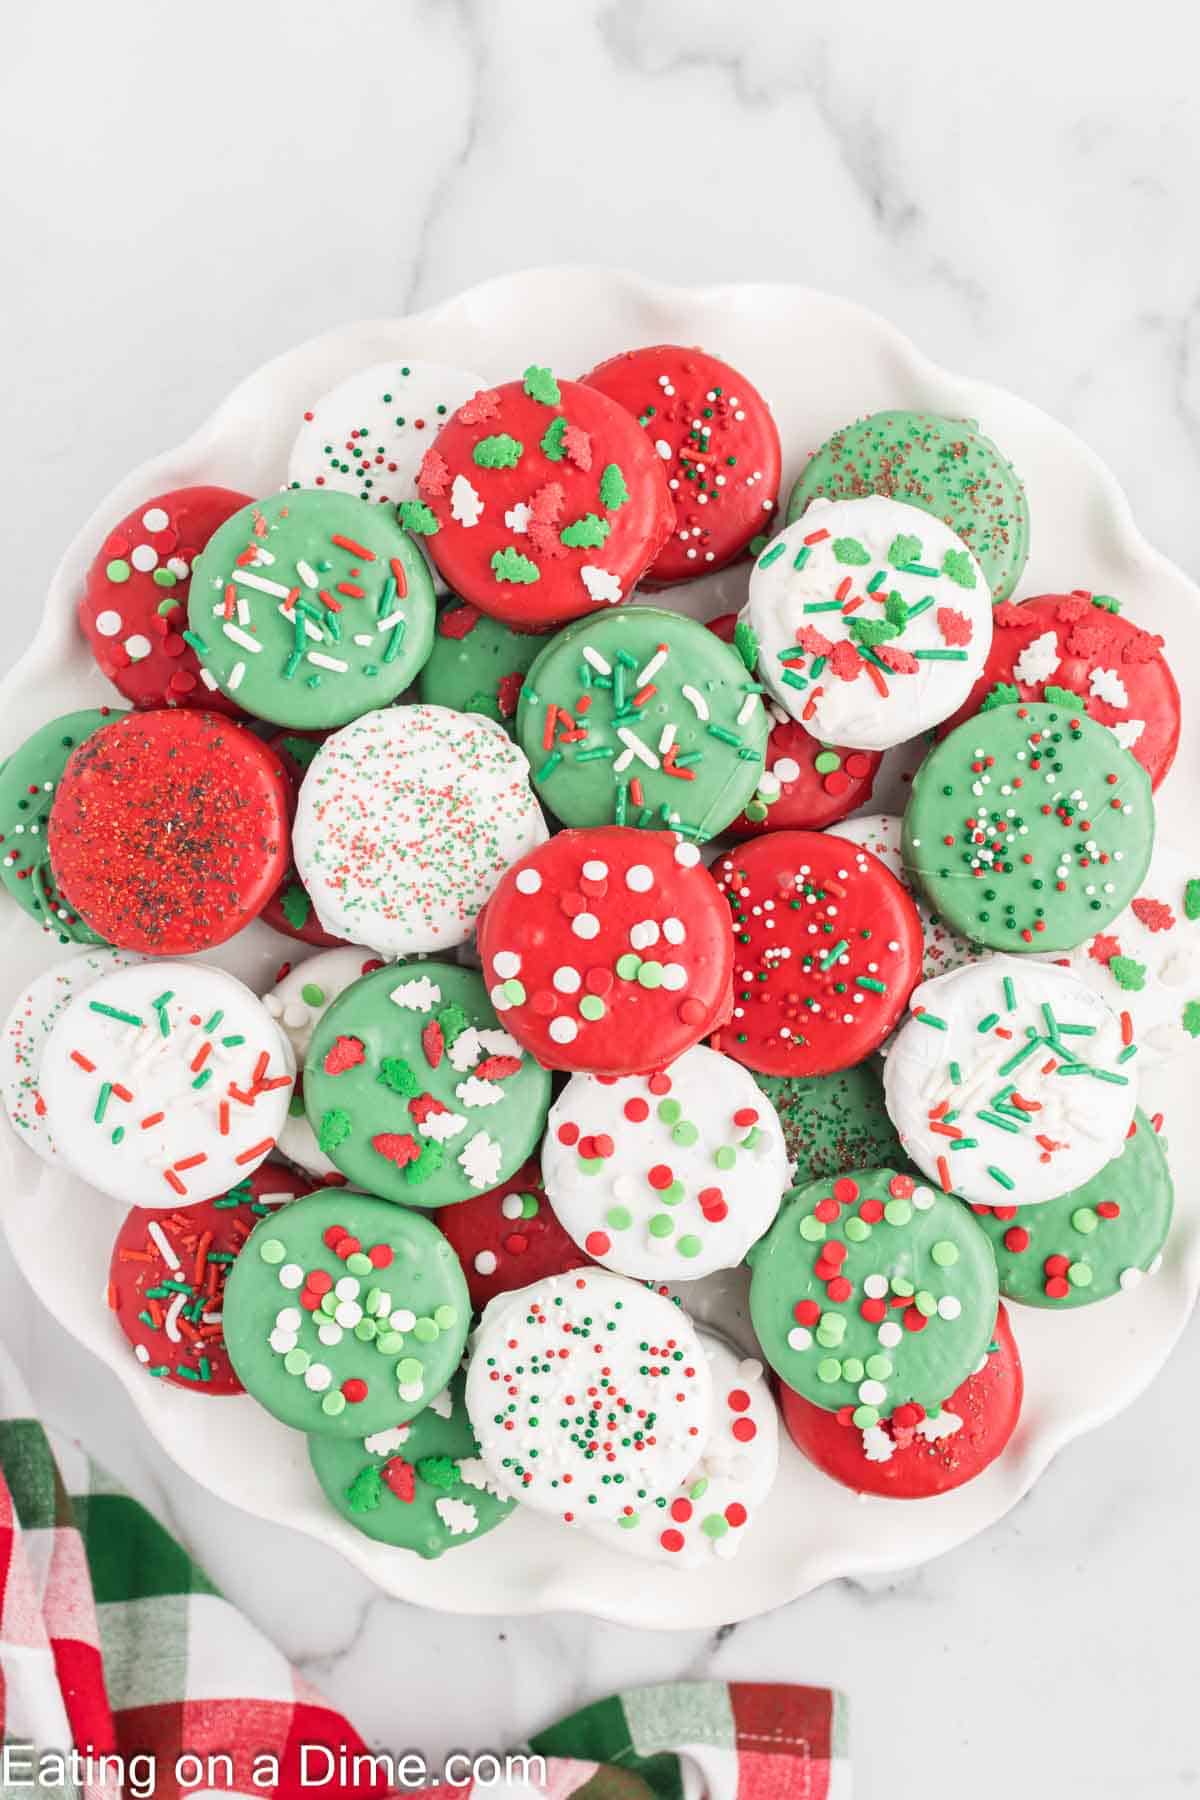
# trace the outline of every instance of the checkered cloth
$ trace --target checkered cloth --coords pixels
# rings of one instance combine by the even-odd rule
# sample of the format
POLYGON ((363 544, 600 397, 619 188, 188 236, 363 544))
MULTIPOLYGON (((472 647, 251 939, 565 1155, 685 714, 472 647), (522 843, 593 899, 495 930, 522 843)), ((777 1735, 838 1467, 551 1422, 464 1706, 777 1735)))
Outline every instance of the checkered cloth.
MULTIPOLYGON (((381 1800, 390 1790, 378 1776, 313 1787, 311 1773, 330 1768, 315 1747, 327 1746, 338 1759, 368 1755, 361 1738, 215 1588, 164 1528, 72 1443, 47 1435, 10 1360, 0 1349, 0 1738, 13 1761, 0 1792, 34 1791, 31 1759, 76 1751, 89 1762, 53 1793, 83 1800, 127 1800, 132 1791, 144 1792, 152 1758, 156 1800, 208 1791, 303 1800, 323 1791, 345 1800, 381 1800), (216 1753, 232 1759, 233 1779, 210 1779, 199 1765, 216 1753), (302 1746, 309 1746, 309 1785, 303 1785, 302 1746)), ((545 1782, 425 1789, 441 1800, 490 1795, 492 1800, 738 1800, 845 1800, 850 1791, 842 1702, 827 1689, 746 1684, 694 1683, 639 1689, 599 1702, 535 1737, 527 1748, 546 1759, 545 1782)))

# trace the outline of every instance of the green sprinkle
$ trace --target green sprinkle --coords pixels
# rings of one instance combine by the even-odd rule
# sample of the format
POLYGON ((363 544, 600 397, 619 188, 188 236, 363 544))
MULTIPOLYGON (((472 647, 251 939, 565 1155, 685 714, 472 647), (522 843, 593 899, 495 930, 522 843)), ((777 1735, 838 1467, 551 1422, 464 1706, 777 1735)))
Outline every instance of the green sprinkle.
POLYGON ((844 566, 862 566, 868 564, 871 559, 869 553, 861 542, 854 538, 844 537, 835 539, 832 546, 834 556, 838 563, 844 566))
POLYGON ((435 535, 440 528, 438 519, 430 507, 418 500, 409 499, 398 503, 397 512, 401 526, 410 533, 417 535, 435 535))
POLYGON ((764 570, 770 567, 785 554, 788 547, 782 536, 763 554, 757 565, 759 570, 764 570))
POLYGON ((617 510, 629 500, 629 491, 620 467, 615 463, 607 464, 602 473, 599 486, 599 497, 602 505, 609 511, 617 510))
POLYGON ((550 406, 558 405, 561 400, 560 389, 550 368, 531 364, 524 372, 523 387, 525 394, 539 404, 550 406))
POLYGON ((190 630, 186 630, 180 634, 184 641, 190 645, 202 659, 209 655, 209 647, 200 635, 190 630))
POLYGON ((1011 1133, 1019 1133, 1021 1127, 1013 1120, 981 1108, 977 1114, 978 1119, 995 1127, 1011 1133))
POLYGON ((938 1240, 932 1247, 930 1253, 933 1262, 940 1267, 951 1267, 959 1261, 959 1250, 956 1244, 950 1240, 938 1240))
POLYGON ((560 532, 560 540, 567 548, 599 548, 603 546, 611 530, 611 524, 594 513, 589 513, 566 525, 560 532))
POLYGON ((89 1010, 123 1023, 127 1023, 141 1028, 145 1021, 136 1014, 112 1007, 103 1002, 89 1002, 89 1010))
POLYGON ((872 977, 858 977, 857 986, 865 990, 878 993, 887 993, 886 984, 872 977))
POLYGON ((977 1031, 980 1034, 986 1034, 992 1030, 999 1020, 999 1014, 994 1012, 987 1015, 978 1022, 977 1031))
POLYGON ((493 553, 490 564, 496 581, 525 585, 537 582, 540 578, 540 571, 536 564, 511 545, 493 553))
POLYGON ((939 1016, 932 1014, 923 1009, 912 1013, 912 1018, 927 1026, 944 1031, 948 1029, 947 1022, 939 1016))
POLYGON ((916 660, 945 661, 964 661, 969 659, 967 651, 958 649, 932 648, 911 651, 911 653, 916 660))
POLYGON ((844 938, 839 941, 821 957, 819 965, 822 971, 828 971, 848 948, 848 942, 844 938))
POLYGON ((477 467, 490 470, 515 468, 525 450, 523 444, 506 432, 481 438, 473 447, 472 458, 477 467))
POLYGON ((1004 1171, 998 1167, 989 1165, 986 1172, 1000 1185, 1007 1190, 1012 1191, 1015 1186, 1014 1180, 1004 1171))

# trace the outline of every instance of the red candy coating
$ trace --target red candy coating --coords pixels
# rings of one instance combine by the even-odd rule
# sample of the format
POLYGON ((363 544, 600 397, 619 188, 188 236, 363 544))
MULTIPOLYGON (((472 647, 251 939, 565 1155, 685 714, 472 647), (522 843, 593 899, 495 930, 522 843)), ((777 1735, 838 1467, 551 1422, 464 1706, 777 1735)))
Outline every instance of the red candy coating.
MULTIPOLYGON (((338 947, 347 941, 323 930, 294 865, 290 861, 282 880, 262 911, 262 921, 285 935, 316 947, 338 947)), ((294 818, 300 782, 316 750, 327 733, 283 730, 267 739, 267 747, 274 754, 282 771, 286 787, 289 827, 294 818)))
POLYGON ((722 855, 712 870, 730 906, 734 944, 734 1010, 729 1023, 714 1040, 715 1047, 761 1073, 807 1077, 829 1074, 863 1061, 893 1030, 922 971, 922 929, 912 898, 875 856, 836 837, 806 832, 773 832, 722 855))
POLYGON ((662 464, 649 437, 624 409, 593 388, 569 381, 559 382, 560 401, 550 406, 532 398, 519 380, 475 396, 444 425, 423 464, 417 491, 439 526, 423 540, 436 566, 456 594, 518 630, 541 631, 614 602, 589 592, 581 572, 587 566, 612 576, 624 600, 658 554, 671 530, 673 513, 662 464), (484 505, 473 525, 454 519, 454 490, 460 476, 484 505), (536 569, 536 580, 497 579, 492 558, 508 553, 527 560, 536 569), (561 533, 591 516, 607 529, 600 544, 563 543, 561 533), (514 440, 521 452, 513 467, 482 465, 475 454, 492 460, 494 449, 478 447, 497 438, 514 440), (525 530, 517 530, 505 520, 517 508, 529 508, 525 530), (605 471, 617 468, 627 497, 619 501, 615 478, 605 484, 605 471))
POLYGON ((110 530, 90 567, 78 605, 79 622, 101 671, 135 707, 189 706, 243 716, 235 701, 203 684, 197 655, 181 634, 187 627, 191 569, 198 555, 221 524, 248 503, 251 497, 218 487, 197 486, 175 490, 142 503, 110 530))
POLYGON ((225 1283, 231 1264, 210 1257, 235 1256, 269 1205, 289 1201, 308 1191, 308 1180, 274 1164, 263 1164, 231 1193, 171 1212, 130 1208, 117 1234, 111 1256, 107 1294, 108 1305, 139 1361, 150 1372, 175 1385, 205 1395, 228 1395, 243 1391, 226 1354, 220 1321, 225 1283), (183 1282, 192 1290, 179 1308, 174 1290, 160 1292, 165 1282, 183 1282), (198 1321, 189 1316, 201 1299, 204 1303, 198 1321), (171 1256, 164 1255, 160 1240, 165 1240, 171 1256))
POLYGON ((1179 690, 1162 652, 1163 640, 1080 592, 1068 595, 1045 595, 998 606, 993 611, 994 635, 986 665, 960 710, 937 729, 940 738, 976 712, 996 684, 1014 684, 1021 700, 1042 702, 1047 685, 1070 689, 1082 696, 1081 708, 1099 724, 1110 726, 1137 719, 1144 727, 1130 748, 1157 788, 1168 773, 1178 748, 1181 719, 1179 690), (1057 639, 1058 666, 1043 680, 1017 680, 1015 664, 1030 645, 1051 631, 1057 639), (1111 676, 1115 675, 1129 702, 1121 706, 1091 690, 1094 675, 1101 688, 1120 698, 1111 676))
POLYGON ((669 833, 612 826, 562 831, 507 871, 480 917, 477 940, 485 981, 504 1027, 546 1067, 614 1076, 638 1073, 673 1061, 728 1018, 732 953, 727 912, 695 849, 669 833))
POLYGON ((888 1461, 870 1461, 864 1452, 863 1433, 840 1414, 821 1409, 780 1383, 779 1396, 785 1427, 798 1449, 826 1474, 855 1492, 902 1500, 926 1498, 959 1487, 981 1473, 1004 1450, 1017 1424, 1024 1389, 1021 1361, 1005 1307, 999 1307, 995 1335, 998 1350, 989 1354, 984 1368, 967 1379, 946 1402, 945 1409, 963 1419, 962 1427, 951 1435, 928 1443, 916 1431, 918 1420, 915 1408, 898 1407, 884 1429, 897 1445, 888 1461))
POLYGON ((278 883, 288 855, 287 787, 277 759, 251 732, 209 711, 163 710, 125 715, 90 735, 71 755, 58 788, 49 820, 49 846, 61 893, 103 940, 122 948, 161 956, 189 954, 224 942, 258 915, 278 883))
POLYGON ((746 377, 717 358, 695 348, 661 344, 622 353, 603 362, 582 378, 637 418, 664 464, 675 515, 671 535, 649 570, 646 586, 667 586, 713 572, 731 562, 758 533, 769 532, 780 483, 781 451, 778 429, 765 401, 746 377))
POLYGON ((544 1193, 539 1164, 533 1158, 497 1188, 440 1209, 432 1216, 460 1259, 473 1307, 479 1311, 495 1296, 590 1263, 592 1259, 566 1234, 544 1193), (518 1214, 515 1200, 524 1201, 518 1214))

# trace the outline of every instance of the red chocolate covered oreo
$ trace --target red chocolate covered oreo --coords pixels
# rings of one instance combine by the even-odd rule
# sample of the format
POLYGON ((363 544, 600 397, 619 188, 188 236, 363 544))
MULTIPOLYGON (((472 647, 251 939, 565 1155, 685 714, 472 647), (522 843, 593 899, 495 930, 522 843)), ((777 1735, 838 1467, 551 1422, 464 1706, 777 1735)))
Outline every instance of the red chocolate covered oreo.
POLYGON ((899 1406, 887 1421, 862 1431, 852 1423, 850 1406, 835 1413, 819 1407, 781 1383, 778 1393, 785 1426, 797 1448, 824 1473, 857 1493, 901 1500, 923 1499, 952 1490, 979 1476, 1003 1451, 1017 1426, 1023 1395, 1022 1364, 1005 1308, 1000 1306, 992 1345, 981 1368, 960 1385, 937 1413, 931 1414, 915 1403, 899 1406))
MULTIPOLYGON (((310 945, 323 948, 340 946, 348 941, 325 931, 321 926, 307 890, 302 883, 293 861, 289 860, 283 879, 264 907, 261 915, 263 922, 285 935, 310 945)), ((294 818, 300 783, 307 768, 326 734, 284 730, 267 739, 267 747, 276 757, 286 785, 289 829, 294 818)))
POLYGON ((614 1076, 639 1073, 667 1065, 729 1017, 732 948, 726 911, 695 846, 668 833, 612 826, 564 831, 519 861, 504 875, 479 920, 478 947, 488 992, 506 1030, 546 1067, 614 1076))
POLYGON ((460 1259, 474 1310, 480 1311, 495 1296, 591 1263, 591 1258, 568 1236, 546 1197, 538 1160, 532 1159, 499 1187, 438 1210, 433 1220, 451 1244, 460 1259))
POLYGON ((647 435, 624 409, 592 387, 555 379, 551 371, 531 365, 523 380, 480 392, 458 409, 422 460, 417 485, 419 499, 400 504, 401 523, 422 536, 433 561, 451 588, 481 610, 521 630, 539 631, 627 598, 669 536, 673 515, 662 463, 647 435))
POLYGON ((198 486, 179 489, 153 498, 136 507, 108 533, 89 570, 78 605, 80 625, 104 676, 136 707, 195 706, 241 716, 241 707, 204 680, 196 653, 185 640, 192 566, 213 533, 251 497, 219 487, 198 486))
POLYGON ((875 856, 837 836, 798 832, 772 832, 721 857, 712 869, 732 914, 734 969, 732 1017, 713 1045, 759 1073, 808 1077, 829 1074, 859 1063, 882 1043, 902 1015, 908 997, 922 973, 922 930, 913 900, 875 856))
POLYGON ((674 510, 673 531, 648 572, 647 585, 671 585, 715 571, 735 559, 757 534, 768 531, 778 497, 781 463, 779 432, 765 400, 745 377, 721 360, 698 349, 667 344, 629 351, 606 360, 581 379, 630 412, 644 429, 664 467, 674 510))
POLYGON ((186 955, 224 942, 260 913, 288 865, 287 785, 277 759, 249 730, 207 711, 163 710, 128 714, 94 732, 71 753, 48 820, 50 853, 61 893, 100 938, 118 947, 156 956, 186 955))

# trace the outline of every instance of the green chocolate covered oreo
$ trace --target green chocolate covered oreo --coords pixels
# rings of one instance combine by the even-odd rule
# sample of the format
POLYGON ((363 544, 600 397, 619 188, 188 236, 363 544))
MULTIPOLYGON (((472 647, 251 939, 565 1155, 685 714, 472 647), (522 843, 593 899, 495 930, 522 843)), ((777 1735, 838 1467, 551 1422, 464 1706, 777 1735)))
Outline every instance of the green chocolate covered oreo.
POLYGON ((1084 1306, 1134 1288, 1156 1267, 1172 1221, 1173 1185, 1163 1144, 1151 1121, 1139 1110, 1122 1152, 1085 1184, 1048 1202, 1030 1206, 971 1207, 996 1252, 1001 1294, 1015 1302, 1041 1307, 1068 1308, 1084 1306))
POLYGON ((519 632, 462 601, 453 599, 439 611, 432 651, 417 680, 419 700, 465 712, 481 713, 514 734, 517 706, 525 674, 546 643, 544 635, 519 632))
POLYGON ((470 1302, 458 1258, 436 1227, 422 1215, 372 1197, 338 1190, 314 1192, 263 1220, 245 1242, 226 1284, 223 1318, 226 1348, 241 1384, 276 1418, 300 1431, 360 1439, 412 1419, 448 1384, 462 1354, 470 1318, 470 1302))
POLYGON ((74 748, 102 726, 121 716, 124 710, 105 707, 71 713, 51 721, 32 734, 0 767, 0 881, 22 910, 64 944, 99 945, 107 941, 92 930, 59 892, 56 877, 50 861, 47 829, 49 815, 63 772, 74 748))
POLYGON ((513 1513, 516 1502, 498 1495, 482 1467, 463 1398, 464 1376, 458 1372, 450 1384, 412 1421, 361 1438, 309 1437, 308 1446, 312 1467, 329 1501, 356 1530, 376 1541, 409 1550, 428 1560, 483 1536, 513 1513))
POLYGON ((531 765, 536 793, 564 824, 581 827, 615 824, 676 829, 700 842, 725 829, 752 798, 763 774, 769 719, 756 684, 739 655, 694 620, 674 613, 638 606, 588 617, 549 640, 528 672, 518 708, 517 737, 531 765))
POLYGON ((902 850, 906 870, 948 924, 974 942, 1015 953, 1069 951, 1098 932, 1135 897, 1148 867, 1154 836, 1154 812, 1149 776, 1108 730, 1068 704, 999 705, 964 723, 931 751, 916 773, 904 819, 902 850))
POLYGON ((752 1071, 755 1082, 775 1107, 783 1132, 795 1186, 832 1178, 857 1168, 901 1165, 905 1160, 899 1138, 885 1109, 882 1082, 876 1058, 831 1075, 808 1078, 767 1075, 752 1071))
POLYGON ((773 1227, 748 1253, 753 1272, 750 1298, 751 1320, 768 1361, 786 1385, 830 1412, 853 1406, 852 1423, 865 1430, 890 1416, 897 1406, 913 1400, 928 1409, 939 1406, 976 1367, 990 1343, 998 1304, 996 1264, 987 1238, 959 1202, 893 1169, 875 1168, 808 1185, 788 1197, 773 1227))
POLYGON ((408 1205, 437 1208, 491 1189, 515 1172, 540 1140, 550 1102, 550 1076, 500 1025, 480 976, 471 970, 433 961, 381 967, 348 987, 325 1012, 312 1034, 304 1074, 305 1105, 320 1148, 355 1185, 408 1205))
POLYGON ((879 493, 919 508, 942 520, 970 548, 983 570, 997 603, 1013 593, 1029 552, 1029 512, 1022 484, 1008 459, 971 421, 905 411, 875 413, 838 431, 813 455, 792 488, 786 521, 795 522, 813 499, 846 500, 879 493))
POLYGON ((392 701, 408 686, 430 653, 435 609, 432 584, 423 556, 390 511, 344 493, 303 489, 265 498, 237 512, 213 534, 193 566, 186 636, 209 679, 255 716, 298 729, 335 728, 392 701))

